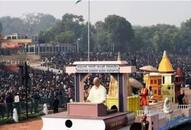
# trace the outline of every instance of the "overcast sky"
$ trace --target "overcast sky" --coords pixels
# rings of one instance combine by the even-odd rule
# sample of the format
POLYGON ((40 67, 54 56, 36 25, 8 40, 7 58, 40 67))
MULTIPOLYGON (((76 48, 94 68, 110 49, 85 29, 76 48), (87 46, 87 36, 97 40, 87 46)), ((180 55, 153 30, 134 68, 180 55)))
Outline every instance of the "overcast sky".
MULTIPOLYGON (((167 1, 169 2, 163 1, 128 1, 122 0, 114 1, 110 0, 96 1, 91 0, 91 22, 95 23, 97 21, 102 20, 108 15, 114 14, 119 15, 126 18, 131 24, 136 25, 151 25, 160 23, 173 24, 179 26, 181 22, 185 21, 189 18, 191 18, 191 1, 167 1)), ((87 8, 88 4, 87 0, 83 0, 78 5, 74 4, 76 0, 60 1, 47 1, 43 0, 39 2, 40 1, 16 1, 18 0, 10 1, 0 0, 0 17, 4 16, 21 17, 23 16, 23 14, 34 12, 36 13, 40 12, 54 15, 57 18, 61 19, 62 15, 66 13, 71 13, 79 15, 83 15, 87 21, 87 8)))

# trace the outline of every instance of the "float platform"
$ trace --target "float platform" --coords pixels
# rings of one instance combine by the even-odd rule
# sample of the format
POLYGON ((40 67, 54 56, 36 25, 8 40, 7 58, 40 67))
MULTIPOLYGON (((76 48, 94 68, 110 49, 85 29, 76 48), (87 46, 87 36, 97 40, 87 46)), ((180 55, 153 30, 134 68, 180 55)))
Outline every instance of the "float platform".
POLYGON ((104 113, 105 111, 101 104, 90 104, 84 103, 86 104, 73 103, 75 104, 69 104, 68 106, 69 110, 66 112, 48 115, 42 117, 43 123, 43 128, 40 130, 119 130, 123 130, 124 128, 127 130, 131 127, 128 127, 133 123, 135 119, 135 115, 133 113, 123 112, 119 112, 111 114, 106 114, 104 113), (99 113, 99 115, 94 115, 93 111, 95 111, 95 113, 99 113))

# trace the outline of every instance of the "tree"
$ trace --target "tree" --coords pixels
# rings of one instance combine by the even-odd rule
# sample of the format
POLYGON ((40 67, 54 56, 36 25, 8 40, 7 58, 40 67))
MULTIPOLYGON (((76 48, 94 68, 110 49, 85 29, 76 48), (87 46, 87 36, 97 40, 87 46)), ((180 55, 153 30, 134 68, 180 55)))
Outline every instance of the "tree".
MULTIPOLYGON (((84 24, 83 24, 80 30, 81 32, 79 39, 80 38, 79 44, 80 46, 80 51, 83 52, 87 52, 88 50, 88 23, 84 24)), ((90 51, 94 51, 96 50, 95 37, 95 30, 94 26, 90 24, 90 51)))
POLYGON ((113 43, 109 43, 114 45, 114 51, 116 52, 120 51, 124 52, 130 49, 131 44, 130 44, 132 41, 134 37, 134 32, 131 25, 125 18, 115 15, 109 15, 109 16, 105 18, 104 23, 105 21, 104 27, 107 32, 111 34, 110 35, 112 39, 109 41, 113 41, 113 43))
POLYGON ((38 34, 41 31, 48 29, 50 29, 50 27, 52 27, 56 22, 56 20, 54 16, 47 14, 38 13, 38 14, 33 13, 29 13, 23 16, 25 17, 22 19, 25 25, 27 34, 32 35, 38 34))
POLYGON ((4 35, 15 33, 25 33, 25 27, 23 21, 19 18, 13 18, 8 16, 6 17, 2 17, 1 16, 0 21, 2 24, 3 29, 2 32, 4 35))
POLYGON ((11 17, 7 16, 5 17, 1 17, 0 20, 1 24, 2 22, 3 29, 2 33, 6 35, 8 34, 17 33, 29 35, 29 36, 34 35, 40 33, 40 31, 42 31, 46 30, 50 28, 55 24, 57 20, 51 15, 39 13, 37 14, 31 13, 29 14, 25 14, 23 18, 11 17))
POLYGON ((0 34, 2 31, 2 25, 0 21, 0 34))
POLYGON ((134 26, 135 41, 134 41, 137 47, 136 46, 136 50, 143 49, 143 50, 148 49, 148 48, 153 49, 152 39, 154 31, 153 30, 151 27, 146 27, 136 26, 135 28, 134 26))
POLYGON ((177 40, 178 36, 179 30, 176 26, 163 24, 157 24, 159 25, 155 25, 148 27, 136 27, 134 28, 135 32, 135 38, 136 42, 140 42, 142 44, 138 44, 140 45, 139 48, 142 47, 143 50, 150 48, 150 50, 153 49, 156 51, 161 51, 165 50, 170 51, 175 51, 176 49, 177 40))
POLYGON ((178 41, 177 48, 181 48, 180 49, 185 51, 183 52, 187 51, 191 52, 191 18, 189 19, 185 22, 182 23, 180 29, 178 41))
POLYGON ((55 39, 55 35, 54 31, 51 30, 53 29, 50 29, 45 32, 40 32, 39 37, 39 42, 42 43, 48 43, 56 41, 53 39, 55 39))
POLYGON ((75 42, 74 39, 75 36, 73 32, 69 31, 65 31, 67 32, 63 32, 61 33, 56 36, 56 40, 61 43, 74 43, 75 42))
POLYGON ((111 43, 111 34, 104 29, 104 25, 105 23, 101 21, 97 21, 99 22, 96 22, 95 27, 95 33, 96 31, 95 36, 95 44, 94 48, 95 46, 95 51, 101 51, 99 52, 106 51, 114 51, 111 49, 113 49, 110 43, 111 43))
POLYGON ((172 25, 160 24, 157 25, 153 27, 155 31, 153 38, 153 44, 156 50, 159 51, 167 50, 170 51, 174 51, 175 49, 177 37, 178 32, 178 28, 172 25))
POLYGON ((2 39, 3 39, 1 34, 2 30, 2 24, 0 22, 0 43, 1 45, 2 39))
POLYGON ((78 38, 83 39, 82 36, 83 36, 82 34, 86 32, 83 32, 84 25, 83 22, 84 21, 82 16, 79 16, 71 14, 65 14, 64 16, 63 14, 62 20, 57 20, 56 24, 51 28, 43 32, 39 33, 39 42, 49 42, 54 41, 64 43, 73 43, 77 41, 78 38))
POLYGON ((63 14, 62 20, 63 21, 61 21, 65 32, 66 31, 72 31, 75 35, 75 40, 76 40, 80 37, 81 33, 82 24, 84 21, 83 16, 81 16, 70 14, 65 14, 64 16, 63 14))

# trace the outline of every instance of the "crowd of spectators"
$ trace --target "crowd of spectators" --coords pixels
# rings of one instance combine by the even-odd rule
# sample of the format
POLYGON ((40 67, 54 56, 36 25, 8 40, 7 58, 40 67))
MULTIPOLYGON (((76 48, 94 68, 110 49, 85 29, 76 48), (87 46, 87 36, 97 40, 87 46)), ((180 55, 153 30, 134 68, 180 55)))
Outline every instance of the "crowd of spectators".
MULTIPOLYGON (((153 50, 140 50, 142 51, 132 52, 126 52, 125 54, 121 54, 121 59, 126 60, 128 63, 128 65, 134 65, 138 68, 139 68, 146 65, 151 65, 157 68, 158 68, 160 62, 163 54, 163 52, 156 52, 153 50)), ((42 64, 45 66, 53 67, 58 69, 62 69, 66 66, 65 65, 71 64, 75 61, 80 61, 87 60, 87 54, 70 54, 66 55, 58 55, 54 56, 44 57, 44 61, 49 61, 42 64)), ((173 53, 169 53, 168 55, 172 64, 174 69, 176 70, 177 67, 180 67, 183 71, 185 75, 185 79, 187 83, 191 84, 191 64, 190 55, 188 54, 183 54, 185 53, 179 54, 173 53)), ((94 53, 91 53, 90 58, 92 61, 117 60, 118 55, 117 53, 107 52, 98 52, 94 53)))
MULTIPOLYGON (((47 103, 49 107, 49 108, 53 108, 54 100, 56 97, 59 101, 59 107, 65 107, 66 102, 68 102, 69 98, 73 97, 74 82, 72 76, 65 73, 59 74, 61 73, 58 74, 48 71, 35 70, 31 68, 30 69, 29 76, 30 78, 28 82, 28 91, 27 100, 29 103, 31 113, 34 112, 38 112, 38 105, 40 104, 47 103)), ((0 70, 0 116, 4 116, 11 117, 12 110, 14 105, 19 102, 20 104, 25 102, 26 100, 26 89, 22 83, 21 75, 17 73, 0 70), (4 114, 6 111, 7 115, 4 114)))
MULTIPOLYGON (((46 56, 42 57, 43 62, 42 66, 55 68, 58 69, 63 70, 63 73, 54 73, 50 71, 37 70, 30 68, 29 74, 30 80, 28 85, 30 89, 28 96, 28 101, 32 102, 34 107, 34 112, 38 106, 39 103, 48 103, 49 107, 53 107, 53 103, 55 96, 59 101, 59 106, 64 108, 64 104, 74 98, 74 80, 73 75, 69 75, 64 72, 64 66, 71 64, 75 61, 83 61, 88 59, 86 54, 60 54, 52 56, 46 56)), ((6 105, 8 113, 7 116, 10 117, 13 106, 7 104, 12 104, 17 101, 15 101, 19 96, 19 102, 26 101, 26 94, 25 87, 21 83, 21 75, 17 73, 3 70, 0 70, 0 115, 1 117, 6 105)), ((159 64, 162 57, 162 53, 157 53, 153 51, 140 51, 138 52, 128 52, 125 54, 121 54, 121 60, 127 60, 129 65, 134 65, 138 68, 147 65, 151 65, 157 68, 159 64)), ((185 73, 185 79, 187 83, 191 83, 191 60, 189 59, 190 55, 180 54, 168 54, 174 69, 178 67, 182 68, 185 73)), ((87 90, 93 85, 92 82, 94 77, 99 77, 101 80, 103 85, 108 89, 110 79, 109 75, 104 74, 100 74, 94 75, 90 74, 84 82, 84 89, 87 90)), ((112 60, 117 60, 118 55, 111 52, 109 53, 104 52, 100 53, 91 53, 90 59, 95 61, 112 60)))

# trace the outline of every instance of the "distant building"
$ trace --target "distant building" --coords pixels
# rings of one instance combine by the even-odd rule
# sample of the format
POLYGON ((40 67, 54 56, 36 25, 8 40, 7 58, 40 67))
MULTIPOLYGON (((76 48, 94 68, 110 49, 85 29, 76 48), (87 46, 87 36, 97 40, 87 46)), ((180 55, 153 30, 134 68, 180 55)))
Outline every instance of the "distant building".
POLYGON ((8 35, 4 36, 4 39, 9 40, 22 39, 28 39, 28 36, 24 34, 13 33, 13 34, 8 35))
POLYGON ((42 44, 35 44, 27 45, 26 48, 26 52, 29 54, 47 55, 52 55, 60 53, 72 53, 76 52, 77 48, 76 49, 76 44, 68 43, 44 43, 42 44))
POLYGON ((0 44, 0 55, 7 55, 16 54, 18 50, 22 48, 27 45, 32 44, 32 39, 28 38, 29 37, 23 34, 13 33, 14 34, 4 36, 0 44))
POLYGON ((32 44, 32 39, 27 36, 28 35, 23 34, 13 33, 14 34, 4 36, 3 40, 1 44, 1 48, 9 48, 14 49, 12 48, 17 48, 27 45, 32 44))

